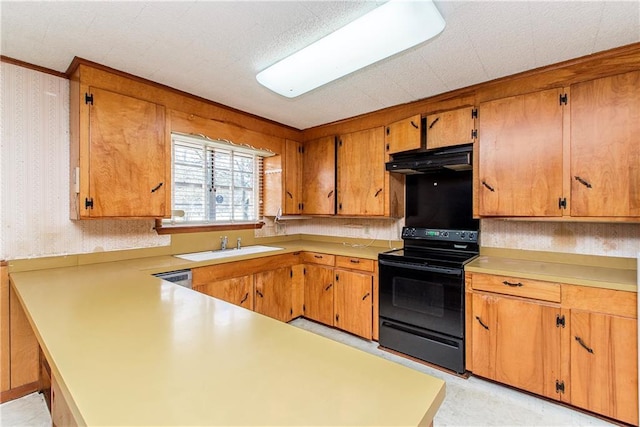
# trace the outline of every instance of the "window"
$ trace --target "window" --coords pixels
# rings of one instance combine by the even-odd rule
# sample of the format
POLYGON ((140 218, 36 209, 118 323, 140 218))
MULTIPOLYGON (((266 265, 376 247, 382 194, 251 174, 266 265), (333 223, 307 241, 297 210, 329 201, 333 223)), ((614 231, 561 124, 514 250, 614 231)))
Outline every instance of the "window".
POLYGON ((221 140, 214 140, 204 137, 173 133, 172 138, 172 219, 165 220, 165 224, 180 225, 251 223, 257 222, 261 214, 262 158, 274 154, 270 152, 221 140))

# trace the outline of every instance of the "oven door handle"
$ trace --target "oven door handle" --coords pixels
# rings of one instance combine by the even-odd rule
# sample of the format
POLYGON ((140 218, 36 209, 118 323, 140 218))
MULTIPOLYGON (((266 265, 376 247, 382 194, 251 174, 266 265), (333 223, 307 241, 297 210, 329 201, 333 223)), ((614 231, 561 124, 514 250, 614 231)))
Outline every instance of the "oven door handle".
POLYGON ((447 268, 431 266, 427 266, 418 264, 412 264, 389 261, 383 259, 379 259, 378 261, 380 265, 385 266, 407 269, 429 272, 439 273, 449 275, 457 276, 461 276, 463 271, 462 269, 452 268, 447 268))

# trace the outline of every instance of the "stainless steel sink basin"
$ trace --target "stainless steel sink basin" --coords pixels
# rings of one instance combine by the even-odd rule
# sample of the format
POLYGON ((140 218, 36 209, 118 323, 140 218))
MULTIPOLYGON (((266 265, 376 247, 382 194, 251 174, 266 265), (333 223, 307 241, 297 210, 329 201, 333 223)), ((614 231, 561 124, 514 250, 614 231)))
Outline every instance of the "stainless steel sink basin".
POLYGON ((258 245, 254 245, 252 246, 247 246, 240 249, 228 249, 224 250, 208 251, 175 255, 173 256, 183 259, 196 262, 230 257, 251 254, 280 250, 283 248, 258 245))

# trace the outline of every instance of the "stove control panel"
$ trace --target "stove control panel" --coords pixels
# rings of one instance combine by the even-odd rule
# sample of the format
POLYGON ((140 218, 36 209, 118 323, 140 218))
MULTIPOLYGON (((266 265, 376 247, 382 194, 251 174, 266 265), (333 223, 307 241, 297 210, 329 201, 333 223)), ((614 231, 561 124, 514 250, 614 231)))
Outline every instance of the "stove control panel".
POLYGON ((451 230, 435 229, 412 227, 404 227, 402 233, 402 239, 407 240, 433 240, 459 242, 469 242, 478 243, 478 231, 462 230, 451 230))

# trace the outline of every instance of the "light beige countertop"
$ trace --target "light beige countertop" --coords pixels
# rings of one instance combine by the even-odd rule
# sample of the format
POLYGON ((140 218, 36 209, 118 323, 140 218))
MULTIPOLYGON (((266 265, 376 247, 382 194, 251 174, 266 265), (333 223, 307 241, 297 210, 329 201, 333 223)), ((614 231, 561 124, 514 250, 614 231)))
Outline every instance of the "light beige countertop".
MULTIPOLYGON (((193 263, 167 255, 133 260, 12 273, 12 281, 45 355, 77 420, 90 425, 429 425, 444 398, 446 384, 441 380, 261 315, 153 277, 150 273, 217 262, 193 263)), ((273 255, 302 249, 373 258, 381 249, 345 247, 344 252, 320 242, 295 241, 281 244, 282 250, 262 255, 273 255)))
POLYGON ((632 259, 545 253, 526 253, 529 251, 489 250, 481 251, 481 255, 465 266, 465 271, 470 272, 512 276, 521 278, 626 291, 637 292, 637 272, 632 259))

